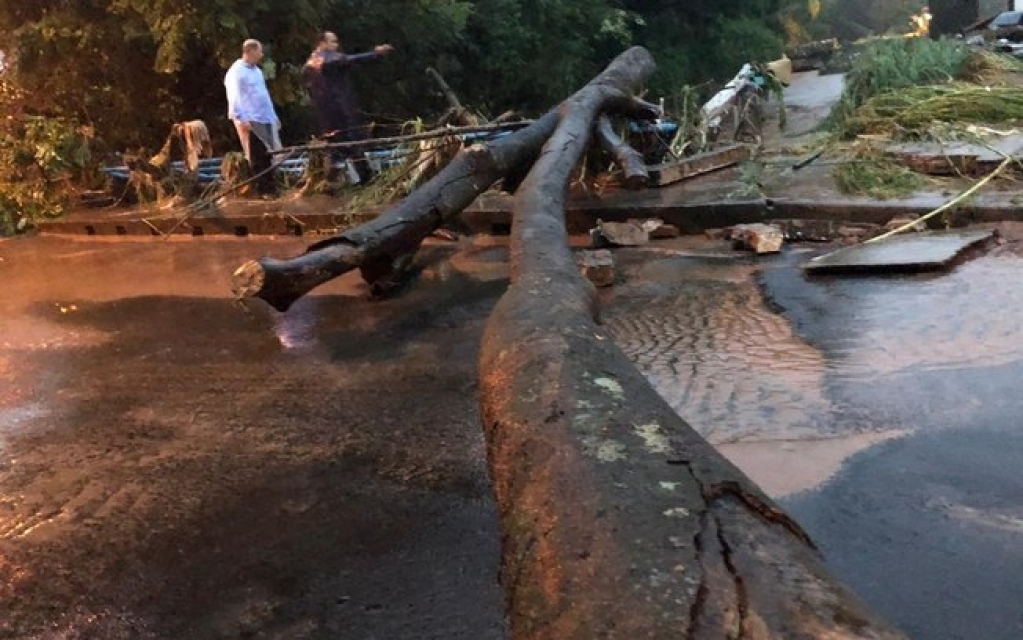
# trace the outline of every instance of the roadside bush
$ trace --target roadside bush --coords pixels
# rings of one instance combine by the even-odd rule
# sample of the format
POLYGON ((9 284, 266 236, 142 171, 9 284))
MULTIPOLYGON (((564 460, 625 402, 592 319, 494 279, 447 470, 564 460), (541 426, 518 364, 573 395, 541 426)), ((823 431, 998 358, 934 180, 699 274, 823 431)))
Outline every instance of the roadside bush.
POLYGON ((74 183, 82 177, 90 162, 89 142, 92 136, 91 131, 67 119, 31 114, 24 109, 24 96, 12 83, 0 78, 0 113, 6 114, 0 120, 0 233, 7 234, 24 229, 39 220, 62 215, 69 207, 74 190, 74 183))

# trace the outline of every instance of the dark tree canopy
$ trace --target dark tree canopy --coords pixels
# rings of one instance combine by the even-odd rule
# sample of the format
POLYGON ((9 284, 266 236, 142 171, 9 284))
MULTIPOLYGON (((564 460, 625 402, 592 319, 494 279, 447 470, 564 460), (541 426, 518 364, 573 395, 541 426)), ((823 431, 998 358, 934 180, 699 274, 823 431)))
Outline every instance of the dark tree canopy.
POLYGON ((357 73, 362 107, 377 121, 398 121, 440 113, 445 103, 423 71, 429 65, 439 70, 467 105, 493 115, 511 108, 535 115, 564 97, 630 44, 648 46, 661 69, 651 84, 651 97, 670 96, 684 86, 726 81, 747 60, 768 60, 779 56, 787 41, 819 35, 829 15, 841 22, 854 5, 868 13, 905 2, 818 0, 492 0, 202 0, 37 0, 0 3, 0 47, 15 62, 11 71, 38 113, 61 115, 93 127, 101 147, 111 151, 158 144, 172 122, 201 117, 221 139, 230 140, 221 80, 244 38, 256 37, 266 44, 269 62, 266 71, 290 141, 308 135, 309 113, 298 75, 320 29, 336 30, 346 51, 361 51, 384 41, 397 47, 394 56, 357 73))

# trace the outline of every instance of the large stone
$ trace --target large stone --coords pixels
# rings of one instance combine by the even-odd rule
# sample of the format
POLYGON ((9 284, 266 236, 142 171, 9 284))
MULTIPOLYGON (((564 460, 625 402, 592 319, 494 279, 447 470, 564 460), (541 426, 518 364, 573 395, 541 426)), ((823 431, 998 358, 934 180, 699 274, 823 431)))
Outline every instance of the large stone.
POLYGON ((781 251, 784 240, 784 233, 778 226, 755 223, 733 226, 731 233, 731 239, 736 248, 752 250, 758 254, 777 253, 781 251))
POLYGON ((680 236, 680 231, 678 227, 674 225, 665 223, 664 221, 656 218, 648 219, 631 219, 627 221, 630 224, 637 224, 647 231, 649 239, 666 239, 675 238, 680 236))
POLYGON ((597 246, 600 239, 613 246, 641 246, 649 243, 650 235, 646 228, 641 223, 631 222, 620 223, 612 222, 605 222, 598 220, 596 229, 591 234, 597 246))
POLYGON ((607 250, 597 250, 595 251, 581 251, 577 257, 577 262, 583 275, 598 287, 607 287, 613 285, 616 277, 613 255, 607 250))

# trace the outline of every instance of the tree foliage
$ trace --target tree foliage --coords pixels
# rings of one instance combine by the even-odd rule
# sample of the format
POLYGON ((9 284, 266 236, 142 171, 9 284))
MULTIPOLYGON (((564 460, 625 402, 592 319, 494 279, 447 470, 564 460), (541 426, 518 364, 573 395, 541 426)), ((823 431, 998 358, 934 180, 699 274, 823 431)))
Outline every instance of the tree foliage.
POLYGON ((33 221, 62 214, 69 205, 72 183, 79 182, 90 161, 89 141, 92 131, 64 118, 33 115, 25 111, 26 95, 0 75, 0 113, 6 114, 0 121, 0 234, 20 228, 33 221))
POLYGON ((256 37, 265 43, 269 59, 265 69, 291 141, 308 135, 308 107, 298 75, 320 29, 338 31, 346 51, 361 51, 384 41, 396 45, 395 55, 356 73, 363 108, 376 120, 405 120, 417 115, 428 117, 445 107, 423 70, 427 65, 439 69, 466 104, 493 114, 512 108, 534 114, 549 107, 576 88, 626 46, 639 43, 652 49, 661 69, 651 85, 651 97, 674 94, 684 86, 727 81, 744 61, 776 59, 786 43, 814 36, 825 25, 848 18, 853 5, 874 13, 893 3, 876 0, 734 0, 446 0, 158 0, 37 0, 0 3, 0 47, 13 60, 12 77, 30 97, 33 112, 93 127, 100 152, 157 145, 173 122, 202 117, 222 143, 231 141, 222 86, 223 75, 245 38, 256 37))

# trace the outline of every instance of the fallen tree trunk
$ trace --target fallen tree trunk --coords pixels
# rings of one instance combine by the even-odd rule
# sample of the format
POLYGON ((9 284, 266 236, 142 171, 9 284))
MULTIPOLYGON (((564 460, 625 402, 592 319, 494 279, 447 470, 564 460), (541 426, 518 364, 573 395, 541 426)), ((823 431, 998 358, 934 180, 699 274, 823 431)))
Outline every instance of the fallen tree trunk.
MULTIPOLYGON (((365 280, 370 284, 391 274, 394 264, 417 250, 423 239, 470 204, 480 194, 501 178, 510 177, 517 185, 516 175, 525 173, 556 126, 561 114, 556 109, 521 130, 485 145, 477 144, 464 149, 438 174, 403 200, 372 221, 312 245, 300 256, 283 260, 266 257, 245 263, 234 272, 233 289, 238 298, 259 297, 279 311, 285 311, 298 299, 316 287, 359 267, 365 280)), ((612 105, 619 111, 633 116, 656 117, 658 107, 632 98, 622 98, 612 105)), ((623 74, 636 57, 623 54, 608 71, 623 74)))
POLYGON ((598 118, 595 133, 598 141, 603 149, 610 154, 622 172, 622 183, 628 190, 638 190, 648 185, 650 177, 646 164, 641 154, 626 142, 615 132, 611 120, 608 116, 604 115, 598 118))
POLYGON ((630 65, 615 67, 563 105, 563 119, 516 195, 511 251, 512 284, 488 321, 480 361, 481 402, 489 461, 503 529, 502 573, 513 639, 666 638, 719 639, 728 638, 897 638, 901 636, 876 618, 828 574, 805 532, 683 421, 655 391, 595 321, 595 289, 582 278, 569 248, 563 212, 569 176, 584 152, 597 114, 654 70, 648 53, 643 49, 629 51, 630 65))

